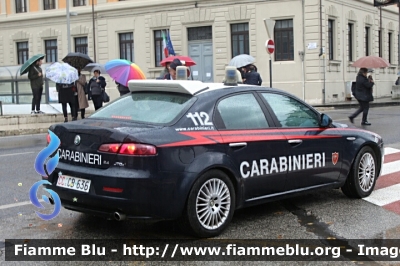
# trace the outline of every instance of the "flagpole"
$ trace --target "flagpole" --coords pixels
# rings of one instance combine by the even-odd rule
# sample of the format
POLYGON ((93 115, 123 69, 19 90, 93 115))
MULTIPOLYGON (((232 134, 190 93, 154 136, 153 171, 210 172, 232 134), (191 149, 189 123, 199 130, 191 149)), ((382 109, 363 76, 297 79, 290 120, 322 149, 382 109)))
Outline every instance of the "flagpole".
POLYGON ((94 58, 94 62, 98 62, 96 60, 96 46, 95 29, 95 25, 94 8, 94 0, 90 1, 92 2, 92 24, 93 30, 92 28, 93 32, 93 48, 94 58))

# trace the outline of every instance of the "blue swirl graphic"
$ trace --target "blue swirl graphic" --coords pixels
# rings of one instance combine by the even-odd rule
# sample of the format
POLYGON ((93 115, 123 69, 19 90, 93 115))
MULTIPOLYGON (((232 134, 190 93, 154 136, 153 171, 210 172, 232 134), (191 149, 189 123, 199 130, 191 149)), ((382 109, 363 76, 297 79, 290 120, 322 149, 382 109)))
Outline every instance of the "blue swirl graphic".
POLYGON ((60 140, 59 139, 53 132, 49 130, 50 137, 50 141, 49 145, 38 154, 34 164, 36 172, 42 176, 47 176, 53 172, 57 165, 59 161, 59 156, 58 152, 52 157, 48 160, 47 165, 46 167, 45 163, 46 159, 57 150, 60 144, 60 140))
MULTIPOLYGON (((36 172, 42 176, 48 177, 55 169, 59 161, 59 156, 58 152, 52 157, 50 157, 57 150, 60 144, 60 140, 53 132, 49 130, 50 142, 47 147, 38 154, 34 165, 36 172), (49 157, 46 166, 46 159, 49 157)), ((43 214, 37 211, 35 211, 38 216, 44 220, 48 220, 52 219, 58 215, 61 209, 61 201, 57 193, 49 189, 45 189, 51 196, 54 202, 55 207, 53 213, 49 214, 43 214)), ((37 192, 40 186, 45 184, 50 185, 52 184, 46 180, 42 180, 35 183, 31 188, 29 192, 29 196, 32 204, 41 209, 44 209, 44 207, 39 201, 37 197, 37 192)), ((42 194, 42 199, 47 203, 51 203, 48 197, 42 194)))
MULTIPOLYGON (((43 214, 37 211, 35 211, 38 216, 44 220, 50 220, 57 216, 61 210, 61 201, 57 193, 52 190, 48 189, 45 189, 51 196, 53 198, 55 207, 53 213, 49 214, 43 214)), ((32 204, 41 209, 44 209, 44 207, 39 201, 37 197, 37 193, 39 186, 43 185, 44 184, 51 185, 50 181, 45 180, 41 180, 41 181, 36 182, 31 188, 29 192, 29 196, 32 204)), ((45 202, 50 203, 48 196, 42 195, 42 198, 45 202)))

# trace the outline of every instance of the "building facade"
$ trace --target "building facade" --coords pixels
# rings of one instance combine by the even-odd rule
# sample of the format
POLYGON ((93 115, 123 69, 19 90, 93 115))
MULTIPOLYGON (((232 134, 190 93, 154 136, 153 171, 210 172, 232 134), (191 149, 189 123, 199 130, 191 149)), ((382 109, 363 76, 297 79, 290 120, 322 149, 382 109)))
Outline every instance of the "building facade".
MULTIPOLYGON (((222 82, 225 68, 233 56, 244 53, 252 55, 256 60, 255 64, 264 81, 263 84, 269 86, 270 78, 269 60, 272 59, 272 86, 290 92, 312 104, 328 102, 342 101, 351 96, 349 84, 355 80, 358 69, 350 65, 358 58, 368 55, 378 55, 388 60, 392 66, 382 69, 376 69, 373 74, 376 83, 374 97, 390 96, 392 87, 397 77, 399 59, 398 49, 399 15, 397 6, 390 6, 380 9, 373 6, 373 0, 262 0, 244 1, 178 0, 171 2, 148 0, 131 0, 125 1, 103 0, 0 0, 0 99, 5 103, 30 103, 30 90, 26 75, 21 77, 17 73, 18 67, 31 56, 38 53, 46 54, 45 63, 60 61, 68 52, 68 38, 71 44, 71 51, 86 53, 101 64, 116 58, 128 59, 139 65, 148 78, 157 78, 163 69, 159 62, 163 59, 163 36, 170 36, 176 54, 191 56, 198 64, 191 69, 192 78, 206 82, 222 82), (267 39, 275 40, 275 51, 271 56, 266 52, 265 43, 267 39), (264 19, 272 19, 275 23, 269 37, 264 19), (68 37, 66 9, 68 1, 70 14, 70 36, 68 37)), ((45 101, 49 101, 49 88, 55 85, 47 80, 45 101)), ((118 95, 110 78, 108 82, 112 95, 118 95)))

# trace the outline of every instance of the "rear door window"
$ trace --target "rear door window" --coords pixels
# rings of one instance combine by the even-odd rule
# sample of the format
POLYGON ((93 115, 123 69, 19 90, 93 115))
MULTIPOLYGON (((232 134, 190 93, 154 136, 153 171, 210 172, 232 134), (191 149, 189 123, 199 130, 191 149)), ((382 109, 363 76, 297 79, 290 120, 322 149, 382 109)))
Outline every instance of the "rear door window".
POLYGON ((225 98, 218 103, 217 109, 219 113, 224 124, 225 128, 221 129, 255 129, 268 128, 269 126, 264 114, 261 108, 256 99, 252 93, 247 93, 243 94, 239 94, 225 98))
POLYGON ((184 111, 190 107, 195 102, 196 98, 191 95, 153 92, 139 92, 130 94, 110 103, 89 117, 94 118, 104 118, 129 120, 141 123, 160 124, 168 124, 170 123, 182 115, 184 111))

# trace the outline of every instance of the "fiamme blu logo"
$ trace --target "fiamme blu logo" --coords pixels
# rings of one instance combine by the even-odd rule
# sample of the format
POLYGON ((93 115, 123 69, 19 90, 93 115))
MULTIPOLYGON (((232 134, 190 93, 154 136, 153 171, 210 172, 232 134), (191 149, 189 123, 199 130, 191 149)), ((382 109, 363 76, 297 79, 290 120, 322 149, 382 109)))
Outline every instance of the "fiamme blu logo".
MULTIPOLYGON (((38 153, 34 166, 37 173, 44 177, 48 177, 53 172, 57 165, 59 161, 59 155, 57 151, 60 144, 60 140, 53 132, 49 130, 50 141, 47 147, 38 153), (53 157, 49 157, 55 152, 56 152, 53 157)), ((50 214, 45 214, 35 211, 38 216, 44 220, 48 220, 52 219, 58 215, 61 209, 61 202, 59 197, 57 193, 50 189, 45 189, 51 196, 54 202, 54 211, 50 214)), ((52 184, 46 180, 42 180, 35 183, 31 188, 29 192, 30 199, 33 205, 41 209, 44 209, 44 207, 39 201, 37 196, 37 192, 40 186, 45 184, 50 185, 52 184)), ((47 203, 50 204, 50 200, 46 195, 42 195, 42 199, 47 203)))

